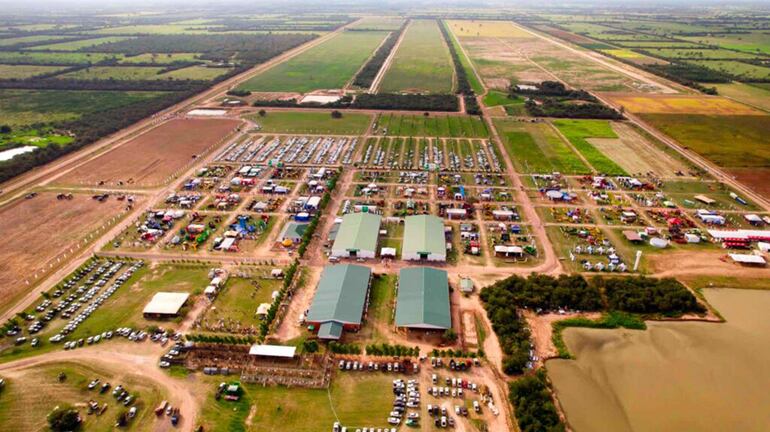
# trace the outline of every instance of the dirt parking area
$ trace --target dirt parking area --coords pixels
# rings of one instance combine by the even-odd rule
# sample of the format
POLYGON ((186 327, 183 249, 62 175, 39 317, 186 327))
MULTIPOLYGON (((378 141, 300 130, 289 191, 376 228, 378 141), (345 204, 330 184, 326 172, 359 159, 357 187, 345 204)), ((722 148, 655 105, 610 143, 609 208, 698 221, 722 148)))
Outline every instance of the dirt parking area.
POLYGON ((195 119, 186 118, 171 120, 84 164, 64 176, 58 183, 69 185, 94 185, 101 184, 113 186, 158 186, 167 182, 170 176, 185 167, 199 155, 219 146, 238 125, 240 121, 225 119, 195 119))
POLYGON ((92 199, 89 195, 75 194, 72 199, 57 199, 55 192, 44 192, 31 199, 20 199, 0 209, 0 236, 3 240, 3 245, 0 249, 0 303, 10 307, 14 299, 23 294, 29 289, 24 280, 32 280, 35 274, 56 268, 58 263, 56 259, 65 253, 69 256, 69 249, 77 244, 83 247, 83 238, 90 233, 101 233, 100 227, 121 213, 126 208, 126 201, 119 201, 112 196, 103 202, 92 199))

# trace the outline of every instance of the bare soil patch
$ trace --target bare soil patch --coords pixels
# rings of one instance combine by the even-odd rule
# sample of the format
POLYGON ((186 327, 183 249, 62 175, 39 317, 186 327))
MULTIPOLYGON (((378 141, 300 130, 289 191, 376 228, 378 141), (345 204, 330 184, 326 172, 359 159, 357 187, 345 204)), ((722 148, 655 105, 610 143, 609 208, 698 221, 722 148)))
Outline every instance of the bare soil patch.
POLYGON ((105 222, 119 214, 125 208, 125 202, 111 198, 103 202, 93 200, 90 196, 77 194, 70 200, 57 200, 55 192, 44 192, 31 199, 20 199, 0 209, 0 236, 3 240, 3 246, 0 250, 0 303, 8 305, 16 298, 26 292, 30 287, 24 281, 33 278, 35 273, 50 270, 57 267, 56 257, 66 252, 79 241, 82 246, 83 238, 88 234, 97 231, 105 222))
POLYGON ((752 189, 764 197, 770 199, 770 168, 736 168, 727 170, 728 173, 732 175, 738 180, 752 189))
POLYGON ((642 114, 692 114, 719 115, 763 115, 763 112, 724 97, 699 95, 695 96, 687 95, 677 95, 651 94, 642 96, 630 94, 607 94, 610 99, 630 112, 642 114))
POLYGON ((94 185, 102 182, 106 185, 122 185, 155 186, 165 183, 170 176, 193 160, 196 156, 220 145, 229 133, 233 131, 240 122, 236 120, 216 119, 173 119, 147 132, 77 168, 63 177, 59 182, 71 185, 94 185))

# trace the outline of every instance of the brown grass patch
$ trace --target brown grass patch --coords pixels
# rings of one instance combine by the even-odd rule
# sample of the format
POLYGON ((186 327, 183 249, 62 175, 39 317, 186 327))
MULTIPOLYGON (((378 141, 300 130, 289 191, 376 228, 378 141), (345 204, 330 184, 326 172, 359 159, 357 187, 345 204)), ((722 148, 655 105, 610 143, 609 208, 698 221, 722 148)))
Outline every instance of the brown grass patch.
POLYGON ((711 96, 695 96, 683 95, 679 96, 663 95, 647 95, 643 96, 629 95, 611 95, 610 98, 615 102, 621 105, 627 110, 633 113, 650 114, 694 114, 717 115, 757 115, 764 114, 763 112, 729 99, 711 96))
POLYGON ((736 177, 736 179, 769 200, 770 198, 770 168, 737 168, 733 169, 729 169, 728 173, 736 177))

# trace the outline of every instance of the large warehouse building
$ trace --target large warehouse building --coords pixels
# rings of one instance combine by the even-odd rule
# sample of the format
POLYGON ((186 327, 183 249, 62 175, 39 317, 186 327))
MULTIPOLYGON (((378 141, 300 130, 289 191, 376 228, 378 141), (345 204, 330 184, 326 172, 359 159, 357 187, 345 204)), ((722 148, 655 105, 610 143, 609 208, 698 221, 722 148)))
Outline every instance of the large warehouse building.
POLYGON ((430 215, 419 215, 405 217, 405 226, 402 250, 402 259, 409 260, 446 261, 446 244, 443 221, 438 217, 430 215))
POLYGON ((397 327, 426 330, 445 330, 451 328, 451 314, 447 271, 424 267, 403 268, 399 274, 397 302, 395 321, 397 327))
POLYGON ((369 268, 364 266, 347 264, 325 266, 306 320, 311 325, 318 330, 319 339, 335 340, 340 338, 344 330, 358 330, 362 323, 362 319, 367 303, 371 272, 369 268))
POLYGON ((361 258, 374 258, 376 253, 379 233, 381 222, 381 216, 369 213, 362 213, 353 213, 345 215, 337 233, 332 247, 331 256, 339 258, 346 258, 350 257, 361 258))

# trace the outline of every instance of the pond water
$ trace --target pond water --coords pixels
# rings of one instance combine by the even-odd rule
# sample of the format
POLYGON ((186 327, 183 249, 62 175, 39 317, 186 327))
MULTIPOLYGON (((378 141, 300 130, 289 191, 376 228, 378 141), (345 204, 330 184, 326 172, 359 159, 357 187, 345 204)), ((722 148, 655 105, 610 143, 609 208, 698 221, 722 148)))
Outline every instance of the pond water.
POLYGON ((569 423, 576 432, 623 431, 770 431, 770 295, 770 291, 722 289, 709 289, 704 291, 705 296, 728 322, 724 323, 681 322, 677 323, 648 322, 647 331, 580 329, 566 329, 564 339, 576 360, 548 360, 547 369, 557 395, 566 413, 569 423))

